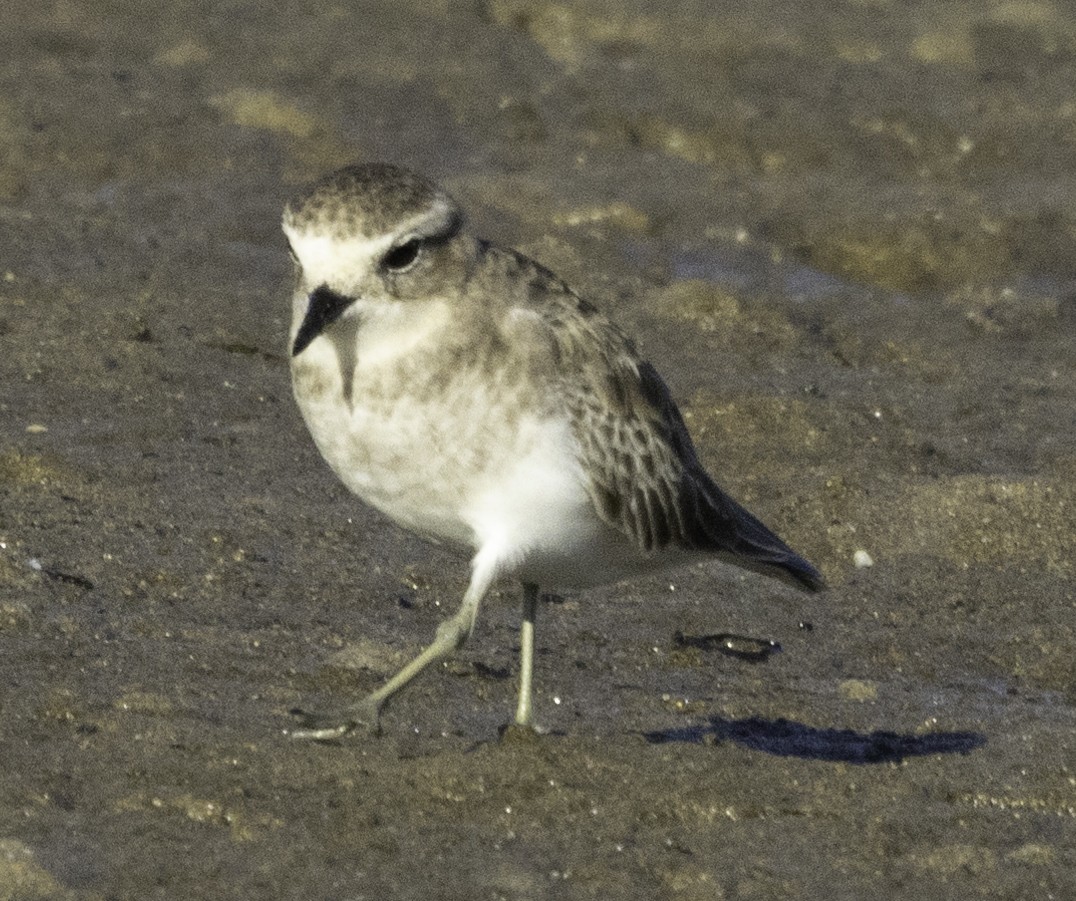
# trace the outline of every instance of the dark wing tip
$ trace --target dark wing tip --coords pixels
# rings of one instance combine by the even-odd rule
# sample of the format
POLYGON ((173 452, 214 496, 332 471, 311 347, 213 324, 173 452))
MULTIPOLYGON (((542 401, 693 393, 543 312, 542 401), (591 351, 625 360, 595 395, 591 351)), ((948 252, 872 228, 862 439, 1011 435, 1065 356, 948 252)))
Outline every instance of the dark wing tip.
POLYGON ((817 591, 825 587, 825 580, 817 568, 796 552, 756 517, 722 490, 709 476, 699 461, 687 427, 667 387, 651 364, 642 361, 638 368, 640 386, 646 400, 659 415, 664 427, 664 439, 683 468, 677 501, 682 537, 687 546, 718 553, 737 565, 772 575, 786 576, 800 586, 817 591))
POLYGON ((812 591, 823 591, 827 586, 826 580, 820 571, 812 564, 804 558, 792 553, 790 558, 777 564, 801 586, 812 591))
POLYGON ((695 513, 692 538, 697 545, 725 555, 730 561, 746 568, 757 569, 771 575, 787 576, 801 587, 817 592, 825 587, 825 579, 816 567, 795 551, 755 516, 727 494, 699 467, 694 471, 686 489, 695 494, 696 501, 691 505, 695 513))

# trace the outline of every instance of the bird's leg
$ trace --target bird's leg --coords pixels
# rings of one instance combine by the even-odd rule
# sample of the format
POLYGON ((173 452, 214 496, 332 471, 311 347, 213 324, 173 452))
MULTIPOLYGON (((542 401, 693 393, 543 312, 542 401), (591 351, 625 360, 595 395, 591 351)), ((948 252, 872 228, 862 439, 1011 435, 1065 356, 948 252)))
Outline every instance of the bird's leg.
POLYGON ((482 573, 476 565, 471 582, 458 612, 438 627, 434 641, 383 685, 355 704, 322 713, 295 711, 300 717, 302 727, 291 731, 293 738, 320 740, 332 740, 361 727, 372 733, 379 732, 379 712, 386 702, 406 686, 423 670, 430 665, 446 658, 464 644, 473 630, 481 600, 485 595, 492 580, 491 574, 482 573))
POLYGON ((521 630, 520 679, 518 702, 515 718, 515 725, 529 728, 533 727, 532 698, 532 682, 535 621, 539 594, 538 585, 531 583, 523 583, 523 614, 521 630))

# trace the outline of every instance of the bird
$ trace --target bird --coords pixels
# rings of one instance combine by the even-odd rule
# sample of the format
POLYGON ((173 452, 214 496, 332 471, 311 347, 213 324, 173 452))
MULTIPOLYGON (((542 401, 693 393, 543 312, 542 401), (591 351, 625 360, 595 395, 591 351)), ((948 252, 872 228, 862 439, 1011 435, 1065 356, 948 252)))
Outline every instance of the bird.
POLYGON ((458 651, 473 631, 481 603, 496 581, 511 577, 522 582, 519 681, 514 727, 534 730, 533 677, 535 626, 540 590, 574 590, 612 583, 707 559, 783 577, 811 591, 825 585, 820 571, 717 485, 704 468, 667 383, 614 323, 540 262, 471 233, 461 205, 435 181, 390 163, 358 163, 327 174, 285 204, 282 222, 296 273, 288 354, 295 399, 319 452, 351 493, 407 530, 470 555, 470 579, 458 611, 440 624, 432 642, 386 682, 356 703, 325 712, 298 710, 293 737, 330 741, 356 729, 378 734, 382 707, 423 670, 458 651))

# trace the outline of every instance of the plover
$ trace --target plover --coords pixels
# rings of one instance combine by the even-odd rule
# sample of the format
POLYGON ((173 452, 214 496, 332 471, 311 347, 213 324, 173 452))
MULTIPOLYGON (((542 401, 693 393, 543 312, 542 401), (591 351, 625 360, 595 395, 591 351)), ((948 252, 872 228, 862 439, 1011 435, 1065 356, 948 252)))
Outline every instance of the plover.
POLYGON ((471 635, 481 602, 496 579, 515 576, 523 585, 520 678, 515 724, 532 726, 532 666, 538 589, 574 589, 609 583, 706 558, 786 576, 813 590, 823 584, 819 571, 716 485, 700 462, 682 417, 660 375, 616 326, 545 267, 521 254, 472 235, 459 205, 438 185, 408 170, 387 164, 351 165, 324 178, 286 205, 282 223, 298 270, 289 351, 295 398, 322 456, 351 491, 407 529, 471 553, 470 581, 458 612, 441 624, 432 643, 385 684, 352 706, 327 714, 305 714, 295 737, 331 739, 360 726, 377 730, 381 707, 423 669, 456 651, 471 635))

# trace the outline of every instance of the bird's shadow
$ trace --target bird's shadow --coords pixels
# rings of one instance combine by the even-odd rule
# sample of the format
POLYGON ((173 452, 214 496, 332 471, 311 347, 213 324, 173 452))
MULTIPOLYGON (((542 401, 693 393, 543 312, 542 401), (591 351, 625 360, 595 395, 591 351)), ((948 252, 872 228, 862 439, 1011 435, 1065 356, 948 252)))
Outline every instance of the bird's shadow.
POLYGON ((778 756, 859 764, 899 762, 908 757, 955 753, 966 754, 986 744, 986 736, 975 732, 945 732, 922 734, 902 734, 885 730, 878 730, 867 733, 846 729, 821 729, 785 719, 766 719, 758 717, 735 719, 712 717, 707 725, 703 725, 642 733, 650 743, 699 743, 731 741, 742 746, 778 756))

